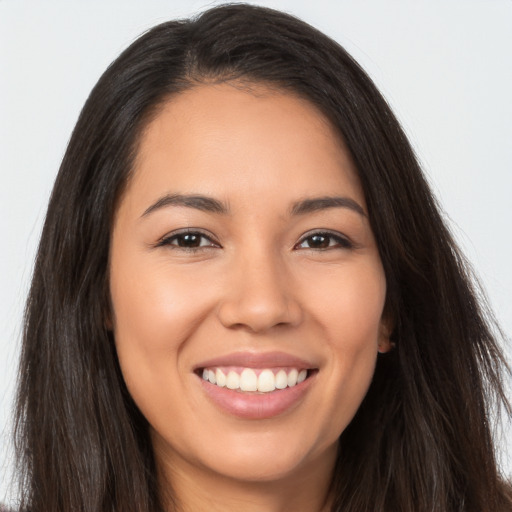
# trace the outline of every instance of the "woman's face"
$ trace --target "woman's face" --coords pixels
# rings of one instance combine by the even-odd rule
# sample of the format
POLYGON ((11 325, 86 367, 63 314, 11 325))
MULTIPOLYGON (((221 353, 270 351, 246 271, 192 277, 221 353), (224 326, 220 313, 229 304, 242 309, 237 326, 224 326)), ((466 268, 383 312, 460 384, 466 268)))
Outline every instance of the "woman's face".
POLYGON ((382 318, 386 289, 385 277, 368 218, 363 193, 349 154, 326 119, 308 101, 256 85, 250 89, 224 84, 198 86, 171 99, 143 133, 133 176, 122 199, 113 226, 110 273, 113 310, 112 322, 121 369, 129 391, 149 423, 157 460, 165 467, 192 469, 247 481, 273 481, 308 469, 332 469, 338 437, 352 419, 370 385, 378 352, 389 349, 387 328, 382 318))

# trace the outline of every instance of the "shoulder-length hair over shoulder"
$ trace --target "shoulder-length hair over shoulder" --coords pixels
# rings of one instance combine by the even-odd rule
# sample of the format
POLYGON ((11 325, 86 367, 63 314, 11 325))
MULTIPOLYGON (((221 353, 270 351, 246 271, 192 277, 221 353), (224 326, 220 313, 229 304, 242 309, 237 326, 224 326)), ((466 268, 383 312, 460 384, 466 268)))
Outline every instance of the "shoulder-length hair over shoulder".
POLYGON ((368 76, 340 45, 300 20, 275 10, 240 4, 215 7, 192 19, 161 24, 144 34, 122 53, 101 77, 84 106, 68 146, 51 196, 27 303, 17 405, 16 439, 24 510, 89 512, 161 510, 161 503, 147 423, 128 394, 118 364, 113 338, 107 327, 109 311, 109 245, 114 212, 130 176, 140 133, 166 100, 199 83, 233 81, 265 84, 306 98, 330 120, 351 153, 361 181, 387 281, 386 313, 393 318, 395 351, 379 356, 373 383, 356 416, 340 437, 338 462, 331 486, 335 511, 366 511, 409 512, 502 510, 510 501, 497 469, 491 428, 497 403, 506 404, 501 375, 505 363, 495 338, 492 318, 482 308, 464 260, 454 244, 410 146, 394 115, 368 76))

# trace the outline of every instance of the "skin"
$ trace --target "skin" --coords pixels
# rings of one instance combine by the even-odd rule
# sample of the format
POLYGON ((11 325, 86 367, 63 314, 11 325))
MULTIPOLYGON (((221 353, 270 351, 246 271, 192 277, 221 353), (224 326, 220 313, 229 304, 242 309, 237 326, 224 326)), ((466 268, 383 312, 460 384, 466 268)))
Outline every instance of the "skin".
POLYGON ((319 111, 305 100, 261 86, 199 85, 169 100, 143 133, 133 176, 120 203, 113 227, 110 268, 113 327, 120 364, 129 391, 149 423, 163 490, 171 486, 182 510, 307 511, 328 509, 328 487, 336 457, 337 439, 356 412, 370 384, 378 352, 389 351, 389 323, 383 318, 386 284, 379 254, 368 220, 364 195, 352 162, 340 138, 319 111), (194 368, 199 362, 234 352, 264 353, 277 350, 308 360, 318 369, 303 399, 284 413, 268 419, 242 419, 224 412, 206 396, 194 368), (230 212, 217 213, 179 204, 150 208, 168 193, 201 195, 221 201, 230 212), (301 214, 290 213, 296 201, 328 196, 350 198, 363 212, 344 206, 321 208, 301 214), (199 248, 180 247, 176 232, 185 228, 206 235, 199 248), (320 247, 314 246, 311 231, 332 232, 322 237, 320 247))

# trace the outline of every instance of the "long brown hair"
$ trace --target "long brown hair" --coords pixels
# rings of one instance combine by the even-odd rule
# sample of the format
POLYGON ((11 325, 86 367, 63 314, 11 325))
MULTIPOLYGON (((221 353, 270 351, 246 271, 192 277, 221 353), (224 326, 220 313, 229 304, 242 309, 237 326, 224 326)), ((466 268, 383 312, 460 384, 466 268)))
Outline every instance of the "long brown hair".
POLYGON ((336 128, 352 155, 364 190, 371 225, 378 244, 388 286, 386 309, 394 320, 394 351, 379 356, 373 382, 356 416, 340 437, 338 461, 331 485, 334 500, 333 511, 365 511, 404 512, 512 510, 512 499, 498 472, 492 436, 492 413, 507 403, 502 384, 503 372, 508 372, 497 341, 495 324, 474 286, 468 266, 447 229, 407 139, 392 112, 365 72, 338 44, 300 20, 274 10, 241 4, 216 7, 191 20, 167 22, 152 29, 127 48, 102 76, 86 102, 69 143, 52 194, 40 244, 27 305, 17 401, 16 442, 22 493, 21 508, 35 512, 161 511, 147 422, 134 404, 124 385, 111 333, 105 328, 109 307, 109 242, 114 211, 130 175, 140 133, 164 101, 199 82, 239 80, 264 83, 306 98, 320 109, 336 128))

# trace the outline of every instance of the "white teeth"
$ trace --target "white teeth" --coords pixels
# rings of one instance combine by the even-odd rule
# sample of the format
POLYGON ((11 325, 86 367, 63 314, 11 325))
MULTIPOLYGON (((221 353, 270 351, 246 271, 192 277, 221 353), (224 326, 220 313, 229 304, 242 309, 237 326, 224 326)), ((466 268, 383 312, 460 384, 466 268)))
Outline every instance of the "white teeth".
POLYGON ((255 372, 251 369, 245 368, 242 372, 240 376, 240 389, 243 391, 258 391, 258 378, 255 372))
POLYGON ((226 377, 222 370, 218 369, 217 369, 215 373, 216 379, 216 384, 220 387, 225 387, 226 385, 226 377))
POLYGON ((293 368, 288 371, 281 369, 274 374, 274 371, 270 369, 262 369, 258 376, 256 372, 253 368, 244 368, 240 374, 231 369, 226 375, 220 368, 204 368, 202 374, 203 379, 220 387, 226 387, 232 390, 239 390, 243 392, 255 392, 266 393, 287 388, 292 387, 304 381, 307 377, 308 371, 305 369, 300 370, 293 368))
POLYGON ((234 390, 239 389, 240 385, 240 376, 235 372, 234 371, 230 371, 227 376, 226 381, 226 387, 234 390))
POLYGON ((275 377, 272 371, 268 369, 264 369, 260 374, 258 378, 258 391, 263 392, 270 392, 275 390, 275 377))
POLYGON ((275 379, 275 387, 278 389, 285 389, 288 385, 288 378, 286 372, 283 370, 281 370, 276 374, 275 379))
POLYGON ((290 387, 292 387, 296 385, 297 384, 298 370, 294 369, 292 369, 289 373, 287 379, 287 385, 290 387))

